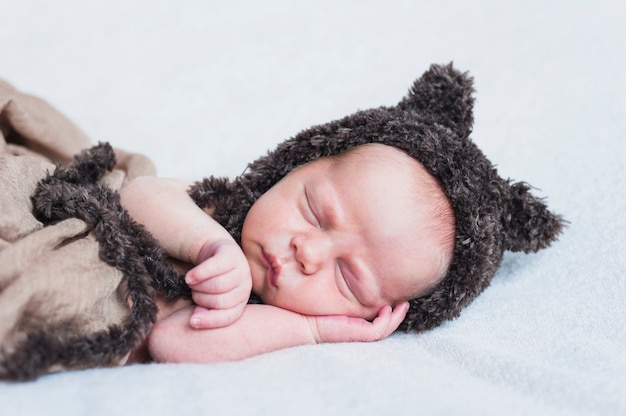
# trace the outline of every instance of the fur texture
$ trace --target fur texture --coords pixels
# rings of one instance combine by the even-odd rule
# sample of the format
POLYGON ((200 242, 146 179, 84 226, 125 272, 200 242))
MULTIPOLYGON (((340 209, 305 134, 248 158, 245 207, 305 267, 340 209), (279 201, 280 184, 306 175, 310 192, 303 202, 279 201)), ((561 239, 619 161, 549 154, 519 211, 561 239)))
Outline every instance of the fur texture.
POLYGON ((244 218, 255 200, 296 167, 324 156, 334 155, 365 143, 380 143, 397 147, 421 162, 441 184, 452 205, 456 220, 456 241, 452 263, 444 279, 427 295, 410 301, 410 309, 400 329, 419 331, 429 329, 458 316, 462 309, 487 287, 499 266, 504 250, 533 252, 545 247, 555 240, 563 227, 563 218, 550 212, 544 202, 531 194, 529 185, 501 178, 492 164, 470 138, 473 121, 473 80, 465 73, 460 73, 451 65, 434 65, 413 84, 407 96, 395 107, 383 107, 355 113, 342 119, 308 129, 280 144, 278 148, 250 164, 246 172, 236 179, 209 177, 195 184, 189 193, 200 207, 215 207, 214 216, 239 241, 244 218))

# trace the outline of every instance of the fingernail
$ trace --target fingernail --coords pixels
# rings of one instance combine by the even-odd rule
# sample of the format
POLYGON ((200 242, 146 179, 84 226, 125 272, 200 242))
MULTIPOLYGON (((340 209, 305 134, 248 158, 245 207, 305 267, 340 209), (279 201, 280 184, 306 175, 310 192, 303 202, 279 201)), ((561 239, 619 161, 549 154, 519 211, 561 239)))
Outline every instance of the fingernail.
POLYGON ((193 275, 187 274, 185 276, 185 281, 188 285, 194 283, 193 275))
POLYGON ((196 328, 200 326, 201 324, 201 318, 197 316, 192 316, 190 319, 190 326, 194 328, 196 328))

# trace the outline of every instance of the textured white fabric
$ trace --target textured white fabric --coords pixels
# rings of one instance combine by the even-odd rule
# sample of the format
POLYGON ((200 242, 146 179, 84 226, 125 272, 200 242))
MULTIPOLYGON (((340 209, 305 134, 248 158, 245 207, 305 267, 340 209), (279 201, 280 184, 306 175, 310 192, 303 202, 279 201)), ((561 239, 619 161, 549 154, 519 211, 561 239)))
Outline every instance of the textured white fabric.
POLYGON ((104 2, 22 0, 0 3, 0 76, 20 89, 44 97, 83 128, 93 140, 109 140, 114 146, 147 154, 155 161, 160 175, 196 179, 209 174, 236 176, 250 161, 301 130, 370 107, 395 104, 430 64, 453 61, 459 69, 472 71, 477 89, 473 138, 498 167, 502 176, 531 183, 548 199, 549 206, 571 222, 559 243, 535 255, 507 255, 490 288, 465 310, 461 318, 425 334, 397 334, 382 342, 298 347, 239 362, 214 365, 152 365, 65 373, 22 384, 0 383, 1 415, 224 414, 347 415, 351 414, 604 415, 626 414, 626 268, 624 236, 626 232, 626 41, 625 10, 619 1, 476 1, 417 2, 409 1, 191 1, 111 0, 104 2))

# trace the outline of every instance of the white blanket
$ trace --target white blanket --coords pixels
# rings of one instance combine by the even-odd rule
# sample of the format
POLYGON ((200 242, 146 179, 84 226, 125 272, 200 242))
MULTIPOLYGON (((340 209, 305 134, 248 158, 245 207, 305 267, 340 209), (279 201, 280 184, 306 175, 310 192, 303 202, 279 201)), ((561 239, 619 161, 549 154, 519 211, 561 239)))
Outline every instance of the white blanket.
POLYGON ((424 334, 398 334, 378 343, 331 344, 293 348, 238 362, 209 365, 148 365, 55 374, 24 384, 0 383, 1 415, 222 414, 346 414, 611 415, 626 414, 626 217, 626 13, 618 0, 588 3, 565 1, 474 2, 342 1, 140 1, 20 0, 0 4, 0 77, 27 91, 46 98, 83 128, 94 141, 106 140, 118 147, 144 153, 155 161, 160 175, 197 179, 209 174, 237 176, 246 164, 304 128, 371 107, 395 104, 430 63, 454 62, 457 68, 470 70, 475 79, 476 95, 474 139, 497 166, 501 175, 529 182, 548 198, 549 206, 571 222, 557 244, 535 255, 507 255, 491 286, 456 320, 424 334))

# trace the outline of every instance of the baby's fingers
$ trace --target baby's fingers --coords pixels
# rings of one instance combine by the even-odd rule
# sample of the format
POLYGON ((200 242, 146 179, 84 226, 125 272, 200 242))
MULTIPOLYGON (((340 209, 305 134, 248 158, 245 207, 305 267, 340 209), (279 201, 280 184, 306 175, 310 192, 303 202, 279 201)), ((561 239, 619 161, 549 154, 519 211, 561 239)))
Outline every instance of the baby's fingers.
POLYGON ((225 293, 217 294, 204 293, 194 290, 192 292, 192 298, 198 306, 195 310, 190 319, 190 325, 194 328, 217 328, 227 326, 236 321, 242 314, 250 293, 243 288, 239 287, 234 290, 225 293))
POLYGON ((195 329, 208 329, 224 327, 228 326, 237 321, 241 316, 246 305, 245 303, 236 306, 236 307, 228 309, 207 309, 200 306, 196 306, 190 318, 189 325, 195 329))
POLYGON ((394 332, 398 328, 405 318, 409 308, 409 302, 405 301, 394 308, 391 314, 389 325, 390 330, 388 334, 389 335, 394 332))
POLYGON ((393 309, 388 305, 382 307, 374 320, 370 322, 365 319, 346 316, 345 315, 327 316, 314 316, 306 317, 311 329, 313 338, 318 342, 322 342, 377 341, 385 338, 395 331, 401 323, 406 315, 409 306, 408 302, 404 302, 393 309))
POLYGON ((234 307, 241 303, 247 303, 249 296, 249 292, 236 289, 228 292, 216 294, 200 292, 201 291, 192 290, 192 300, 198 305, 210 309, 229 309, 234 307))
POLYGON ((211 277, 202 280, 193 274, 189 274, 193 271, 189 271, 186 277, 186 281, 190 288, 195 291, 211 294, 219 294, 229 292, 237 289, 240 282, 229 274, 225 274, 211 277))
POLYGON ((185 278, 186 283, 191 286, 201 283, 209 279, 227 274, 233 271, 234 267, 228 260, 219 256, 215 256, 204 261, 187 272, 185 278))
POLYGON ((382 307, 377 317, 373 320, 372 324, 371 341, 381 340, 392 334, 402 322, 408 310, 409 306, 409 302, 404 302, 401 304, 396 306, 393 310, 393 312, 389 306, 382 307))

